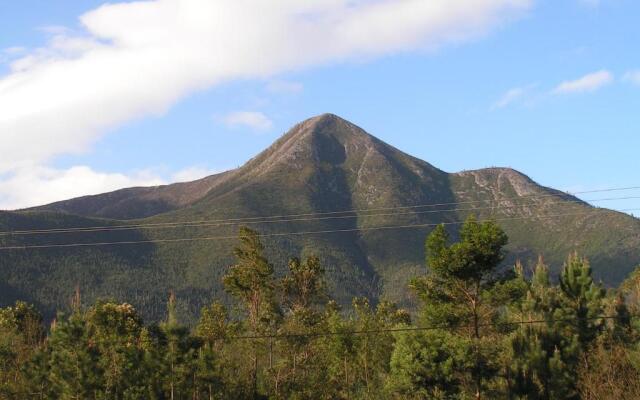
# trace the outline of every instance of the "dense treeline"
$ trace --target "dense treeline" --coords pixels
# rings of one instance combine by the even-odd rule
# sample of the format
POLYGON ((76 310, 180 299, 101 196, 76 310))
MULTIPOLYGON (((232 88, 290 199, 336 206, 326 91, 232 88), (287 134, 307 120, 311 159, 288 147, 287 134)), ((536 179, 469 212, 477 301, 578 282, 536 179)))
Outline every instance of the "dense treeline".
POLYGON ((497 224, 470 219, 462 226, 459 242, 452 244, 443 226, 432 231, 426 242, 428 272, 412 280, 410 287, 420 304, 414 316, 385 300, 373 306, 366 298, 354 298, 352 310, 342 310, 326 293, 321 262, 315 257, 290 259, 286 276, 276 280, 273 265, 266 259, 257 232, 242 228, 235 254, 237 261, 223 278, 226 291, 236 299, 242 318, 230 318, 230 311, 217 301, 202 309, 198 323, 192 329, 181 324, 173 294, 170 298, 165 322, 146 326, 132 305, 106 301, 84 308, 77 292, 69 314, 59 314, 47 330, 35 308, 22 302, 0 310, 0 399, 474 399, 640 399, 640 325, 634 317, 640 310, 640 272, 634 273, 617 291, 606 291, 592 279, 588 260, 570 254, 558 279, 551 277, 542 258, 531 272, 518 264, 508 272, 500 268, 507 237, 497 224))

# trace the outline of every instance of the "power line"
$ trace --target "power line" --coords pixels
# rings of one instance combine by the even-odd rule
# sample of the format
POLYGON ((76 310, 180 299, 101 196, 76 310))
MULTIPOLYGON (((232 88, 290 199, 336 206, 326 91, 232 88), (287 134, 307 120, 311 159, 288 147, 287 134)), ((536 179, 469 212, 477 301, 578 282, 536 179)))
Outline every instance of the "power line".
MULTIPOLYGON (((522 196, 505 197, 501 199, 496 199, 474 200, 461 202, 433 203, 405 206, 374 208, 353 209, 347 210, 313 213, 291 214, 237 218, 229 219, 207 220, 203 220, 180 222, 166 222, 142 224, 133 224, 85 227, 77 227, 78 230, 85 229, 114 228, 130 228, 187 224, 195 224, 205 222, 239 222, 264 219, 268 219, 322 215, 328 215, 354 212, 381 211, 395 209, 408 209, 426 207, 433 207, 460 204, 468 204, 505 201, 532 198, 555 197, 563 195, 573 195, 593 193, 634 190, 640 189, 640 186, 632 186, 630 187, 618 187, 587 191, 565 192, 559 192, 548 194, 538 194, 522 196)), ((14 231, 10 232, 2 232, 0 233, 13 234, 26 231, 14 231)), ((56 230, 63 231, 76 228, 60 228, 56 230)), ((54 231, 57 229, 52 229, 49 231, 54 231)))
MULTIPOLYGON (((246 340, 269 339, 281 339, 307 337, 313 338, 316 337, 322 337, 348 335, 356 335, 386 333, 411 332, 418 331, 461 329, 471 329, 476 326, 470 324, 457 326, 449 324, 444 324, 440 325, 409 327, 389 328, 353 331, 331 332, 324 332, 292 334, 274 334, 239 336, 233 336, 225 339, 228 340, 246 340)), ((501 326, 505 327, 523 325, 531 325, 543 323, 576 322, 580 320, 584 321, 593 320, 607 320, 619 318, 617 316, 603 316, 599 317, 575 318, 553 319, 544 319, 524 321, 495 322, 478 324, 478 328, 483 328, 495 326, 501 326)))
MULTIPOLYGON (((125 245, 159 243, 175 243, 180 242, 203 241, 237 239, 237 236, 211 236, 207 237, 180 238, 168 239, 156 239, 133 241, 100 242, 55 244, 8 246, 0 247, 0 251, 5 250, 19 250, 53 248, 63 248, 97 246, 125 245)), ((381 230, 405 229, 431 227, 441 225, 456 225, 464 223, 464 221, 447 221, 449 222, 422 224, 418 224, 391 226, 365 227, 333 230, 289 232, 282 232, 263 234, 257 235, 261 237, 297 236, 321 234, 381 230)), ((538 215, 492 219, 484 220, 500 221, 505 221, 540 218, 540 219, 593 214, 612 212, 611 210, 601 209, 596 209, 585 212, 557 214, 551 215, 538 215)), ((623 212, 640 210, 640 208, 632 208, 630 209, 618 210, 623 212)))
MULTIPOLYGON (((336 215, 320 217, 305 218, 273 219, 279 216, 265 217, 251 217, 244 221, 240 219, 214 220, 207 220, 127 225, 62 228, 28 230, 0 231, 0 236, 69 233, 120 231, 143 229, 161 229, 191 227, 229 226, 244 225, 313 221, 339 219, 347 219, 369 217, 409 215, 469 211, 509 209, 533 204, 535 200, 531 200, 527 203, 508 205, 497 205, 489 207, 459 208, 436 210, 428 210, 398 213, 378 213, 357 215, 336 215), (257 218, 268 219, 261 221, 257 218)), ((640 196, 627 196, 596 199, 581 200, 581 199, 541 204, 541 206, 558 204, 559 205, 596 202, 620 200, 640 199, 640 196)), ((445 203, 437 204, 409 206, 388 207, 384 210, 403 209, 445 205, 445 203)), ((363 210, 308 214, 309 215, 325 215, 329 214, 362 212, 363 210)), ((508 199, 500 199, 498 200, 482 200, 471 202, 449 203, 452 204, 460 204, 491 201, 498 202, 508 199)), ((522 196, 509 199, 516 200, 526 200, 535 196, 522 196)), ((620 189, 606 189, 610 191, 617 190, 630 190, 628 188, 620 189)), ((537 197, 558 196, 556 195, 541 195, 537 197)), ((371 211, 380 209, 368 209, 371 211)))
MULTIPOLYGON (((394 216, 425 214, 448 212, 475 211, 509 209, 534 204, 533 199, 527 203, 523 203, 504 206, 497 205, 489 207, 459 208, 450 209, 418 211, 398 213, 377 213, 358 215, 332 216, 323 217, 284 219, 260 221, 234 222, 214 222, 210 223, 206 220, 196 223, 191 223, 187 222, 183 223, 177 222, 167 226, 162 226, 150 225, 152 226, 141 225, 122 227, 82 228, 66 228, 34 230, 10 231, 0 232, 0 236, 17 235, 53 234, 60 233, 71 233, 119 231, 142 229, 159 229, 193 227, 232 226, 242 225, 297 222, 327 220, 336 219, 347 219, 367 217, 394 216)), ((540 206, 557 205, 564 205, 588 202, 596 202, 620 200, 640 199, 640 196, 631 196, 627 197, 616 197, 599 199, 579 200, 569 200, 540 204, 540 206)))

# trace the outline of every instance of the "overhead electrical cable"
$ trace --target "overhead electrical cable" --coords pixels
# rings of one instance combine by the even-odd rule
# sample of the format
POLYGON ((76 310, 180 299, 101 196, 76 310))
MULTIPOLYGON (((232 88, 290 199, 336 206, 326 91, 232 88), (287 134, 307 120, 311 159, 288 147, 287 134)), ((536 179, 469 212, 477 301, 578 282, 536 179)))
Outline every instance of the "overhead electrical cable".
MULTIPOLYGON (((353 214, 359 211, 330 212, 334 215, 326 216, 331 213, 317 213, 308 215, 319 215, 319 217, 310 217, 290 218, 274 219, 279 217, 263 217, 263 221, 256 217, 248 220, 234 219, 227 219, 158 223, 142 224, 62 228, 4 231, 0 231, 0 236, 16 235, 17 236, 43 234, 70 233, 93 232, 120 231, 144 229, 164 229, 193 227, 230 226, 298 222, 343 219, 404 215, 428 214, 450 212, 479 211, 488 210, 511 209, 533 204, 535 200, 531 200, 527 203, 523 203, 507 205, 496 205, 488 207, 459 208, 447 209, 414 211, 399 213, 385 213, 353 214), (339 213, 353 213, 350 215, 336 215, 339 213)), ((640 199, 640 196, 627 196, 623 197, 617 197, 583 200, 579 199, 540 204, 541 206, 577 204, 582 203, 592 203, 623 200, 640 199)), ((385 208, 385 210, 400 210, 411 208, 426 207, 427 205, 419 206, 402 206, 385 208)), ((527 200, 532 197, 521 197, 511 198, 508 200, 527 200)), ((491 200, 495 202, 507 201, 507 199, 491 200)), ((380 209, 368 209, 371 211, 380 209)))
MULTIPOLYGON (((237 236, 213 236, 184 238, 162 239, 156 239, 129 241, 95 242, 81 243, 45 244, 39 245, 22 245, 6 246, 0 247, 0 251, 54 248, 123 245, 162 243, 170 243, 200 241, 223 240, 237 239, 237 236)), ((463 224, 465 221, 447 221, 439 223, 418 224, 387 226, 352 228, 331 230, 309 231, 287 232, 279 232, 262 234, 258 234, 259 237, 297 236, 336 233, 357 232, 379 230, 406 229, 430 227, 441 225, 456 225, 463 224)), ((612 211, 605 209, 594 209, 586 212, 557 214, 549 215, 536 215, 501 218, 493 218, 486 220, 497 221, 506 221, 528 219, 541 219, 562 217, 566 216, 591 215, 606 213, 612 211)), ((636 211, 640 210, 640 208, 618 210, 622 212, 636 211)))

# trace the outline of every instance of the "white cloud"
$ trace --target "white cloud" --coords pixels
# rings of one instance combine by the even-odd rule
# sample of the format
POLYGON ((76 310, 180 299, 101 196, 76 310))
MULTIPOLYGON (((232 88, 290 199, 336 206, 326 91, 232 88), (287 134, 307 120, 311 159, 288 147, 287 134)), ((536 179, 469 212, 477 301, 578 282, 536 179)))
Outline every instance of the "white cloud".
POLYGON ((269 81, 266 86, 266 90, 271 93, 278 94, 296 94, 302 92, 304 88, 303 84, 298 82, 286 81, 279 80, 269 81))
POLYGON ((605 70, 598 71, 588 74, 578 79, 570 81, 565 81, 558 85, 552 92, 555 94, 562 94, 586 92, 594 91, 613 82, 613 74, 605 70))
POLYGON ((623 80, 627 82, 640 86, 640 70, 632 70, 634 71, 629 71, 623 76, 623 80))
POLYGON ((513 88, 507 91, 492 105, 491 109, 495 110, 496 109, 503 108, 521 99, 537 85, 532 84, 523 87, 519 87, 513 88))
POLYGON ((193 93, 233 79, 266 79, 277 74, 302 68, 364 57, 370 58, 413 49, 431 49, 449 43, 473 39, 526 10, 533 0, 283 0, 261 1, 239 0, 157 0, 106 4, 79 17, 84 31, 80 34, 57 27, 46 30, 53 36, 46 47, 34 50, 12 63, 10 72, 0 79, 0 173, 27 165, 42 164, 56 155, 87 151, 101 134, 130 120, 163 113, 179 100, 193 93))
POLYGON ((504 93, 502 97, 494 104, 494 108, 501 108, 506 106, 510 104, 521 97, 525 92, 523 88, 513 88, 504 93))
POLYGON ((257 131, 265 131, 270 129, 273 125, 272 121, 267 116, 261 112, 245 111, 235 111, 237 112, 232 112, 223 117, 223 121, 227 126, 231 127, 244 126, 257 131))
POLYGON ((196 180, 222 171, 214 170, 200 166, 193 166, 171 173, 165 175, 156 170, 150 170, 134 171, 128 174, 96 171, 87 166, 76 166, 66 169, 61 169, 39 166, 31 166, 0 177, 0 210, 25 208, 86 195, 98 194, 129 187, 162 185, 175 182, 186 182, 196 180))
POLYGON ((38 166, 32 166, 28 168, 22 168, 4 179, 0 178, 0 209, 14 209, 40 205, 84 195, 97 194, 132 186, 152 186, 166 183, 161 178, 148 171, 137 172, 130 175, 118 173, 110 173, 98 172, 86 166, 75 166, 65 170, 38 166))

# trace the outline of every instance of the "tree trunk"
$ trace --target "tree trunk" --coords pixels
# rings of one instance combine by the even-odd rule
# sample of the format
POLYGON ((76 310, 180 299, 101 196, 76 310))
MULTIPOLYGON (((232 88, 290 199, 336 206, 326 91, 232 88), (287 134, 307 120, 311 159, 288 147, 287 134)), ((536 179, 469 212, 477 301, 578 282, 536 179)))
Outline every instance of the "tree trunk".
POLYGON ((347 358, 345 355, 344 360, 344 365, 345 383, 345 389, 348 389, 349 385, 348 375, 347 358))
POLYGON ((273 367, 273 338, 270 338, 269 341, 269 368, 272 369, 273 367))
POLYGON ((369 373, 368 368, 368 358, 367 353, 368 349, 366 348, 369 346, 365 346, 364 363, 365 380, 367 393, 367 398, 371 397, 370 396, 369 373))
POLYGON ((252 374, 253 382, 253 395, 254 399, 258 399, 257 386, 257 380, 258 360, 257 351, 256 351, 253 358, 254 363, 253 368, 252 374))
POLYGON ((472 302, 473 324, 474 331, 475 351, 475 380, 476 392, 475 396, 476 400, 481 400, 481 390, 482 378, 479 369, 479 345, 480 333, 478 309, 478 301, 480 294, 480 283, 478 280, 476 283, 475 293, 472 302))

